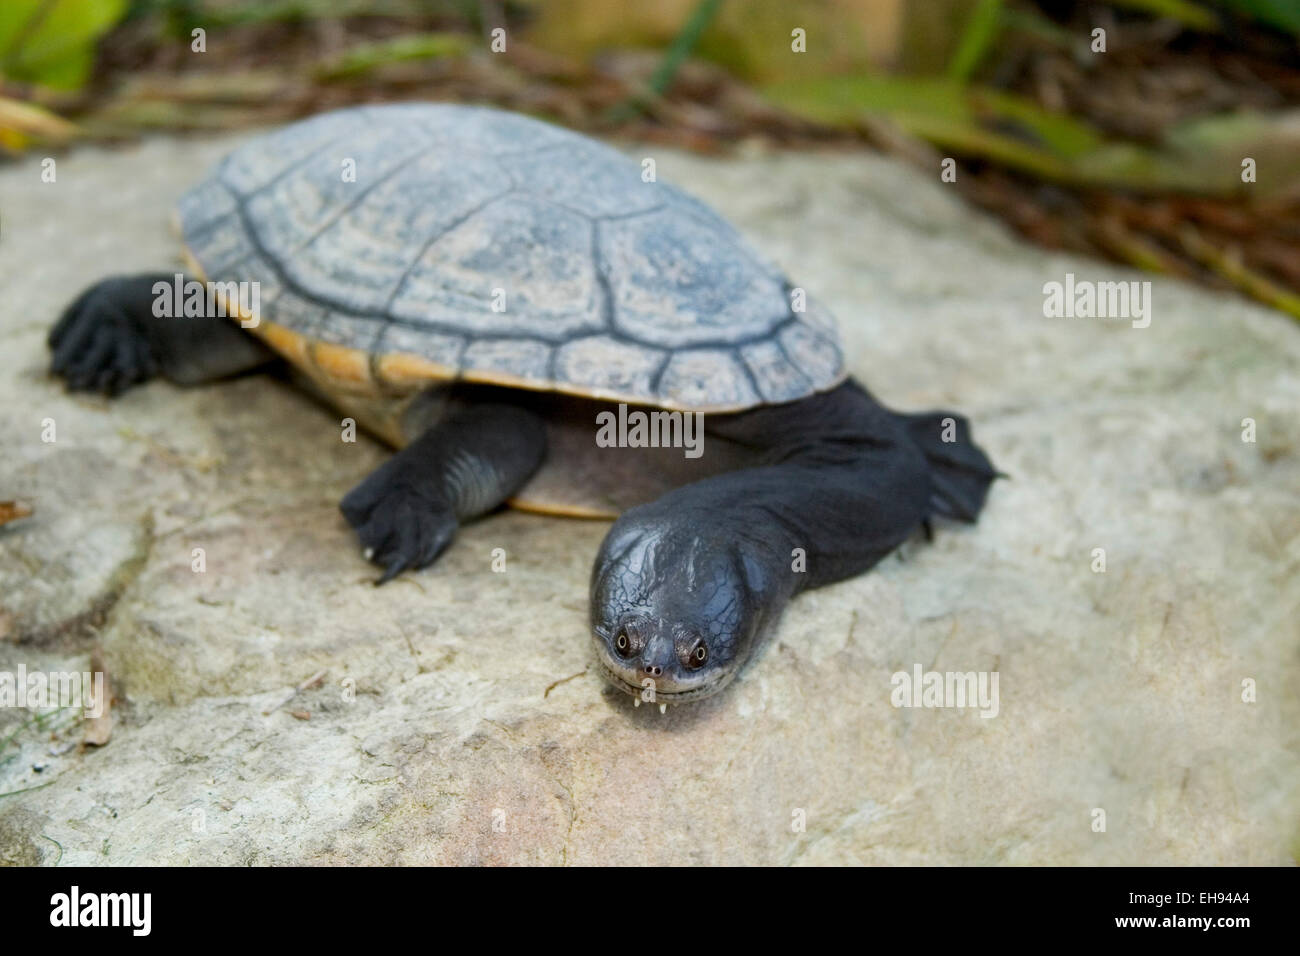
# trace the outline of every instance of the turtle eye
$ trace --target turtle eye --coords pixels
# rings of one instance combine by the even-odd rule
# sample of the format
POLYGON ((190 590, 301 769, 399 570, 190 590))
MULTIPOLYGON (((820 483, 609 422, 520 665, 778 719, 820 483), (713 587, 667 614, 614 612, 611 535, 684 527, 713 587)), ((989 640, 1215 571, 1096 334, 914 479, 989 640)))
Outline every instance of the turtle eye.
POLYGON ((708 657, 708 649, 703 639, 697 639, 688 652, 687 657, 687 666, 693 669, 697 669, 705 663, 708 657))
POLYGON ((631 648, 631 643, 626 631, 621 628, 617 633, 614 642, 615 648, 621 656, 627 657, 631 648))

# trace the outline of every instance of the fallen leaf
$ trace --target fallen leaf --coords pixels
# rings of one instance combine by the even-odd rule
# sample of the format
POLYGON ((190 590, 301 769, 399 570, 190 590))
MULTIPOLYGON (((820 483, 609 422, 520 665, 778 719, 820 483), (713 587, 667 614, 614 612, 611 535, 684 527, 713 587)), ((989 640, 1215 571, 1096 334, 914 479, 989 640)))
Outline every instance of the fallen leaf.
POLYGON ((19 519, 27 517, 32 514, 32 508, 21 502, 11 500, 9 501, 0 501, 0 525, 19 519))
POLYGON ((91 657, 91 672, 103 675, 103 688, 102 711, 99 716, 87 718, 83 735, 83 744, 97 747, 106 744, 112 736, 113 720, 111 711, 112 695, 109 676, 104 666, 99 651, 94 651, 91 657))

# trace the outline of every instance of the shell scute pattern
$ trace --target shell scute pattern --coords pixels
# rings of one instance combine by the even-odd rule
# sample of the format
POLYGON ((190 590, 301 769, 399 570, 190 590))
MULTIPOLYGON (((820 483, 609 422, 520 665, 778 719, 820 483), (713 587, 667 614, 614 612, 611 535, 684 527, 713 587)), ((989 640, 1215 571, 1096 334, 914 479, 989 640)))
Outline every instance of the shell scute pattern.
POLYGON ((462 362, 467 366, 497 373, 508 380, 533 381, 548 381, 552 347, 545 343, 529 340, 495 339, 482 339, 468 343, 462 362))
POLYGON ((262 284, 262 318, 314 341, 362 353, 361 357, 325 353, 355 381, 355 365, 371 352, 370 370, 404 379, 456 376, 672 407, 723 410, 797 399, 839 383, 845 373, 834 321, 820 305, 792 312, 789 282, 710 208, 666 183, 644 181, 641 166, 611 148, 539 121, 486 108, 431 104, 401 104, 327 113, 242 145, 181 201, 179 214, 186 245, 201 271, 213 281, 255 280, 262 284), (355 182, 341 176, 345 159, 355 162, 355 182))
POLYGON ((748 407, 762 403, 750 375, 733 351, 718 349, 694 349, 676 352, 670 358, 658 382, 659 391, 674 405, 690 408, 716 403, 731 407, 748 407))
POLYGON ((580 140, 541 150, 534 154, 515 154, 502 160, 518 193, 545 201, 580 214, 589 219, 618 218, 640 214, 661 207, 665 202, 662 187, 655 181, 644 182, 639 167, 608 147, 580 140))
POLYGON ((770 403, 781 403, 806 394, 810 386, 810 380, 790 359, 777 341, 763 340, 742 347, 741 356, 764 400, 770 403))
POLYGON ((736 254, 726 235, 715 228, 670 208, 601 225, 601 254, 607 266, 616 328, 635 340, 671 348, 712 343, 733 343, 765 334, 788 316, 782 276, 756 271, 748 260, 736 254))
POLYGON ((371 347, 377 354, 400 353, 423 356, 436 365, 451 369, 460 368, 462 354, 466 345, 465 339, 461 336, 431 330, 422 326, 410 326, 399 323, 390 323, 385 326, 371 347))
POLYGON ((602 334, 585 337, 560 345, 555 355, 555 374, 558 379, 571 383, 597 397, 655 394, 655 380, 667 361, 668 351, 621 341, 611 336, 602 334))
POLYGON ((462 321, 479 335, 541 337, 557 343, 580 331, 598 329, 603 325, 599 291, 590 254, 592 224, 585 217, 561 208, 548 207, 534 198, 511 194, 509 202, 495 202, 433 240, 417 263, 391 310, 399 317, 419 321, 431 313, 450 324, 462 321))

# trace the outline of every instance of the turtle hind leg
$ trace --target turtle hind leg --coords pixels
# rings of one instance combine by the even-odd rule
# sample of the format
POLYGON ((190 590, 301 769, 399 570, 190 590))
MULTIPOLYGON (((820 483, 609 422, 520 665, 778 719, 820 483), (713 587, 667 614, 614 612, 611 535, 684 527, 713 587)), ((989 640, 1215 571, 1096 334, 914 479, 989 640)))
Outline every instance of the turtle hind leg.
POLYGON ((161 374, 179 385, 197 384, 222 378, 265 365, 276 357, 267 347, 226 316, 162 317, 154 315, 155 288, 160 282, 171 289, 175 276, 167 274, 147 274, 107 278, 87 288, 67 307, 47 338, 52 353, 51 372, 64 377, 70 390, 94 390, 112 395, 161 374))
MULTIPOLYGON (((924 455, 929 465, 929 479, 931 488, 930 509, 932 513, 967 523, 974 523, 982 509, 992 482, 1002 475, 993 466, 987 456, 971 439, 969 425, 964 417, 948 411, 914 414, 899 413, 897 417, 904 422, 909 436, 924 455)), ((930 537, 928 517, 924 527, 930 537)))
POLYGON ((339 506, 348 523, 356 530, 367 558, 385 569, 377 584, 382 584, 407 569, 417 569, 432 564, 452 540, 460 524, 493 510, 524 485, 545 458, 546 429, 540 417, 521 407, 503 404, 469 406, 431 427, 373 472, 343 498, 339 506))

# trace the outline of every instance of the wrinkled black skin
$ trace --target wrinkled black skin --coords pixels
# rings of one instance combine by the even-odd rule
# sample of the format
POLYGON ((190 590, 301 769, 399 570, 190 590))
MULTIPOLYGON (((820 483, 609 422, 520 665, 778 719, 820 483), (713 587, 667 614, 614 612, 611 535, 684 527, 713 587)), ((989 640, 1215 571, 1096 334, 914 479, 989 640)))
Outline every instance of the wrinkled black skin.
POLYGON ((484 404, 456 410, 390 459, 344 497, 340 507, 346 519, 356 529, 364 548, 374 550, 369 558, 386 569, 376 584, 384 583, 403 571, 430 565, 452 540, 460 524, 496 508, 524 484, 544 459, 547 435, 542 419, 526 409, 508 404, 484 404))
MULTIPOLYGON (((593 568, 590 620, 597 656, 605 675, 626 692, 661 701, 694 699, 714 693, 730 680, 794 594, 860 573, 878 562, 936 514, 974 522, 996 471, 971 439, 964 419, 947 412, 903 416, 881 406, 852 379, 835 389, 792 403, 706 418, 706 432, 751 448, 756 465, 686 485, 621 515, 608 532, 593 568), (941 440, 945 424, 956 440, 941 440)), ((341 501, 341 510, 387 581, 403 570, 428 566, 448 546, 460 524, 494 509, 524 485, 546 455, 545 423, 526 407, 527 394, 496 389, 493 402, 458 407, 360 483, 341 501)), ((162 319, 152 317, 153 284, 172 281, 168 274, 110 278, 91 287, 70 305, 49 335, 53 372, 66 378, 69 389, 115 393, 160 374, 183 385, 211 381, 265 365, 275 357, 265 346, 225 317, 162 319)))
POLYGON ((947 413, 903 416, 881 406, 852 379, 836 389, 796 402, 706 420, 706 431, 748 445, 758 458, 755 466, 682 486, 653 502, 628 510, 612 525, 594 565, 591 592, 591 624, 603 670, 623 688, 648 700, 671 701, 708 696, 730 680, 794 594, 863 573, 938 514, 973 522, 995 473, 987 458, 971 443, 964 419, 947 413), (940 431, 949 417, 957 441, 943 444, 940 431), (707 650, 702 664, 692 653, 701 639, 707 650), (626 637, 627 651, 618 648, 620 631, 626 637))
POLYGON ((190 385, 215 380, 271 363, 276 356, 255 337, 226 317, 169 318, 153 316, 154 284, 161 281, 171 288, 174 274, 148 274, 108 278, 87 288, 65 310, 49 334, 48 343, 52 351, 51 371, 65 378, 69 389, 116 395, 131 386, 161 374, 177 384, 190 385))

